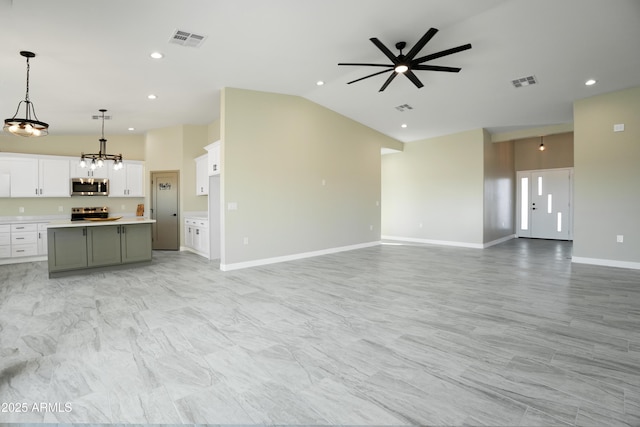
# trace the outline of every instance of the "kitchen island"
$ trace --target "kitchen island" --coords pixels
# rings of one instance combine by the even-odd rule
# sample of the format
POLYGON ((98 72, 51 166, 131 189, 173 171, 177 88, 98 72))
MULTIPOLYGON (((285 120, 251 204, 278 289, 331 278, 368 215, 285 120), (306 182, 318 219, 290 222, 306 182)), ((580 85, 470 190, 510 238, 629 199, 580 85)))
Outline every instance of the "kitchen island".
POLYGON ((110 220, 53 221, 47 225, 49 278, 60 274, 74 271, 110 267, 119 267, 125 265, 151 262, 152 256, 152 225, 156 220, 138 217, 110 220))

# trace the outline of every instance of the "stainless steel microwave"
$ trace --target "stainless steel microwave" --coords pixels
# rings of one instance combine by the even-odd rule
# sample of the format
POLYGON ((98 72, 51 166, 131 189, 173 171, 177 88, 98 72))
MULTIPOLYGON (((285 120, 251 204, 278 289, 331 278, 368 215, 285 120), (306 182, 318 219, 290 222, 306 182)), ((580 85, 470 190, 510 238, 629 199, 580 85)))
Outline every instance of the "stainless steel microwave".
POLYGON ((107 196, 109 193, 109 180, 105 178, 71 178, 71 196, 107 196))

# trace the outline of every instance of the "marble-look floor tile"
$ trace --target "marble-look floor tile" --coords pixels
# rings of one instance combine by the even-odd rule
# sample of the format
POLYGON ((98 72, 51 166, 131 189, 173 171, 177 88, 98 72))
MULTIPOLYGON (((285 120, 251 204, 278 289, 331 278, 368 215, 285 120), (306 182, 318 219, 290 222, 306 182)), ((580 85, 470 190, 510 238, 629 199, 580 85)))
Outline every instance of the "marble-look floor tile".
POLYGON ((219 272, 218 264, 187 252, 154 252, 153 264, 130 269, 48 279, 46 262, 0 265, 0 399, 70 403, 72 412, 0 413, 0 423, 50 423, 54 425, 197 425, 408 425, 487 426, 640 425, 640 276, 637 271, 570 263, 572 242, 516 239, 482 250, 412 244, 388 245, 230 272, 219 272))

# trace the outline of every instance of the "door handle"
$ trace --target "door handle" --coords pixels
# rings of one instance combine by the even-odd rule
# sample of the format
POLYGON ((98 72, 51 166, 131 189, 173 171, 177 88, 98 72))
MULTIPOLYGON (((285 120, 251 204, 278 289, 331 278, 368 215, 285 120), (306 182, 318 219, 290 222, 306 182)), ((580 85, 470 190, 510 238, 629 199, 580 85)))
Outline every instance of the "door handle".
POLYGON ((175 217, 176 215, 177 217, 177 213, 175 213, 171 215, 175 217))

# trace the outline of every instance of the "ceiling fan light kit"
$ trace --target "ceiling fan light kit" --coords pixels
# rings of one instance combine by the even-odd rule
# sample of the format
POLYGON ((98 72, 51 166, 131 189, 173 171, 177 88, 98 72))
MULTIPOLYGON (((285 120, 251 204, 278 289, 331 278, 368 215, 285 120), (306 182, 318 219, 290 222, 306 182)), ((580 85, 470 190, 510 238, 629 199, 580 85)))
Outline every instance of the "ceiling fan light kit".
POLYGON ((449 72, 459 72, 462 68, 431 65, 422 65, 426 62, 466 50, 471 49, 471 44, 467 44, 448 49, 421 57, 415 58, 417 55, 439 30, 431 27, 410 50, 405 56, 402 51, 406 48, 406 42, 398 42, 395 46, 399 51, 399 55, 394 55, 385 45, 376 38, 370 38, 370 40, 391 62, 391 64, 357 63, 339 63, 338 66, 364 66, 383 67, 387 69, 363 77, 346 83, 351 84, 362 80, 382 74, 392 72, 378 92, 383 92, 398 74, 403 74, 418 88, 424 87, 422 83, 415 74, 413 70, 449 72))

